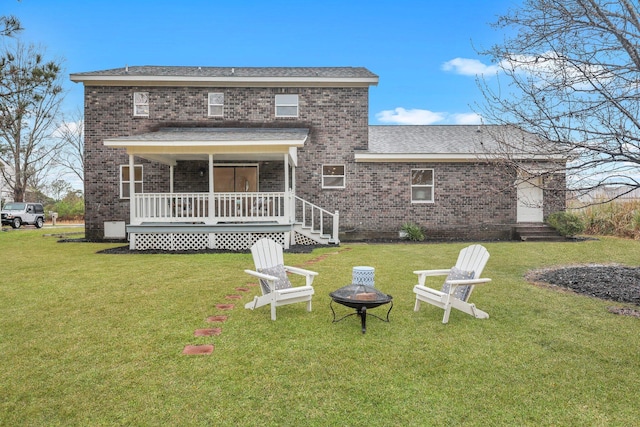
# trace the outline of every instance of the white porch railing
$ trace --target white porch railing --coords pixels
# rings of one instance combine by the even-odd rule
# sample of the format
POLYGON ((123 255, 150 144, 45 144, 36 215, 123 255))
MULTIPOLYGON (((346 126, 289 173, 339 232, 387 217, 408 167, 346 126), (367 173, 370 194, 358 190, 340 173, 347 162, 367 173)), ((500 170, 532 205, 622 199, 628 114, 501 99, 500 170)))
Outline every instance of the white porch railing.
POLYGON ((304 228, 324 236, 331 236, 332 241, 338 242, 339 212, 332 213, 298 197, 291 193, 279 192, 232 192, 230 193, 153 193, 134 194, 132 206, 131 225, 138 225, 145 223, 174 223, 195 222, 213 225, 223 222, 275 222, 281 224, 299 223, 304 228))
POLYGON ((286 207, 290 198, 287 193, 273 192, 234 192, 230 193, 214 193, 213 198, 213 215, 215 222, 227 222, 231 221, 252 222, 258 222, 273 221, 286 224, 291 222, 286 207))
POLYGON ((212 198, 209 193, 143 193, 134 195, 134 209, 131 222, 138 225, 144 222, 202 222, 208 224, 215 224, 221 222, 245 222, 274 221, 280 223, 290 223, 286 207, 289 197, 284 193, 268 193, 262 192, 244 193, 235 192, 231 193, 214 193, 212 198))
POLYGON ((319 234, 323 236, 330 236, 332 242, 339 243, 338 232, 339 234, 339 215, 338 211, 332 213, 299 197, 294 195, 293 197, 294 203, 294 212, 293 216, 297 222, 301 224, 303 228, 308 228, 311 232, 319 234))
POLYGON ((209 215, 208 203, 209 193, 142 193, 134 195, 133 204, 133 210, 131 218, 131 223, 135 225, 139 225, 144 222, 203 222, 207 221, 209 215))

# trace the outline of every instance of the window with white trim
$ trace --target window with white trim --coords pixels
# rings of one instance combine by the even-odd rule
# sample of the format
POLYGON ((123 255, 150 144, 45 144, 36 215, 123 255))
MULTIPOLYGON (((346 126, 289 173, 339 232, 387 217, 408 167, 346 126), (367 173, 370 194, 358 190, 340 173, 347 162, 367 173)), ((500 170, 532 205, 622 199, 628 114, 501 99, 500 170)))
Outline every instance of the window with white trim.
POLYGON ((208 117, 219 117, 223 116, 224 110, 224 93, 208 93, 208 117))
POLYGON ((334 189, 345 188, 345 165, 322 165, 322 188, 327 189, 334 189))
POLYGON ((411 203, 432 203, 434 200, 434 169, 411 169, 411 203))
POLYGON ((279 95, 275 95, 275 113, 276 117, 298 117, 298 95, 284 94, 279 95))
POLYGON ((134 116, 143 117, 149 117, 149 92, 134 92, 133 97, 134 116))
MULTIPOLYGON (((129 165, 120 165, 120 199, 130 199, 130 188, 129 186, 130 180, 129 169, 130 171, 129 165)), ((138 194, 143 192, 143 165, 134 165, 134 177, 135 193, 138 194)))

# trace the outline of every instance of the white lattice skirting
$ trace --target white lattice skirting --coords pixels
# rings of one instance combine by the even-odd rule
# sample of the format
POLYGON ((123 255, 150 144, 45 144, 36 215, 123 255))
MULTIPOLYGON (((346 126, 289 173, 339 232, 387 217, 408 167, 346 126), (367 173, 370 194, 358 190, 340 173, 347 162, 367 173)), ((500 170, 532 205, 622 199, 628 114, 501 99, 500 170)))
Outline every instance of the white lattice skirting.
MULTIPOLYGON (((284 232, 274 232, 270 233, 130 233, 130 248, 134 250, 153 250, 186 251, 212 249, 234 250, 236 251, 249 249, 258 240, 262 238, 269 238, 284 246, 286 237, 284 232)), ((305 245, 316 244, 313 240, 307 238, 299 240, 296 232, 295 240, 297 244, 305 245)))

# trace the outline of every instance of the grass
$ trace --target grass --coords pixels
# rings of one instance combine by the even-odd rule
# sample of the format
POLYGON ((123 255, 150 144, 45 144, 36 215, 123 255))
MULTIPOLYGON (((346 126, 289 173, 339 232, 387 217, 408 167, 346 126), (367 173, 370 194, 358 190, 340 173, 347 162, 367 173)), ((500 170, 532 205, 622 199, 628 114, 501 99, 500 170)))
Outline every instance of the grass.
MULTIPOLYGON (((522 278, 531 269, 590 262, 638 265, 639 241, 612 238, 570 243, 484 243, 492 255, 483 275, 494 281, 475 290, 471 300, 492 316, 486 321, 453 311, 449 325, 441 325, 442 311, 425 304, 419 313, 413 312, 414 269, 450 267, 464 244, 349 244, 316 250, 309 254, 285 254, 286 263, 319 271, 311 314, 300 304, 278 308, 278 321, 271 322, 268 306, 254 311, 243 309, 256 287, 235 302, 224 298, 252 280, 241 271, 252 266, 250 254, 149 255, 108 255, 96 253, 114 244, 58 243, 56 237, 42 237, 47 230, 27 229, 0 233, 4 262, 0 267, 0 425, 126 425, 309 426, 542 425, 635 425, 640 416, 637 391, 640 386, 640 319, 611 314, 606 307, 619 304, 531 285, 522 278), (395 297, 390 324, 369 318, 367 334, 360 333, 359 320, 353 317, 332 324, 328 293, 348 283, 353 265, 374 265, 377 287, 395 297), (211 356, 182 356, 186 344, 215 344, 211 356), (193 337, 194 329, 222 326, 222 335, 215 337, 193 337), (206 323, 207 316, 228 313, 229 319, 221 325, 206 323), (236 308, 225 313, 215 308, 218 303, 236 303, 236 308)), ((338 315, 349 311, 338 305, 338 315)), ((387 313, 383 306, 374 312, 387 313)))

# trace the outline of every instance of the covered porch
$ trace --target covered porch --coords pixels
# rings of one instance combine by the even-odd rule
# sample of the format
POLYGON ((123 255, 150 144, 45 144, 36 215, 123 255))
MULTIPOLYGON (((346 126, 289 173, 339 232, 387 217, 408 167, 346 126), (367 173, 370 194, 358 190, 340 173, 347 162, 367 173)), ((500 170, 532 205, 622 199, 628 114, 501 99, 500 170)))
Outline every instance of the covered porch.
POLYGON ((131 249, 158 249, 171 250, 200 249, 247 249, 256 240, 267 235, 287 247, 292 244, 338 243, 339 213, 331 212, 302 199, 296 195, 295 170, 297 166, 297 151, 308 139, 308 129, 290 128, 281 129, 247 128, 166 128, 151 133, 105 140, 105 146, 125 148, 129 157, 128 167, 123 173, 130 202, 129 223, 126 227, 131 249), (168 165, 168 192, 145 192, 140 177, 136 177, 136 157, 168 165), (206 188, 199 188, 195 191, 185 191, 185 185, 176 174, 176 165, 181 164, 200 165, 196 174, 206 188), (277 178, 261 177, 260 165, 277 163, 277 178))

